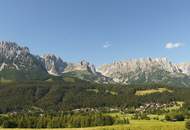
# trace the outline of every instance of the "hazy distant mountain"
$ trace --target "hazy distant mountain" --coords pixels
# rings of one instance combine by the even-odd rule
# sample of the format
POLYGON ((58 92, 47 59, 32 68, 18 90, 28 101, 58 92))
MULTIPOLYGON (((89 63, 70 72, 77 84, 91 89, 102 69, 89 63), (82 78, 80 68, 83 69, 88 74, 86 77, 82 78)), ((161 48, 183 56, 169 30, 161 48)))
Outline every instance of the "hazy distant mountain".
POLYGON ((183 67, 180 65, 173 64, 166 58, 154 58, 156 59, 149 58, 145 58, 143 59, 134 59, 126 61, 115 62, 112 64, 106 64, 101 66, 98 70, 99 72, 108 77, 112 78, 116 82, 128 84, 133 84, 152 83, 163 83, 163 84, 188 86, 190 85, 189 80, 190 82, 190 77, 186 74, 190 71, 187 72, 187 67, 183 67))

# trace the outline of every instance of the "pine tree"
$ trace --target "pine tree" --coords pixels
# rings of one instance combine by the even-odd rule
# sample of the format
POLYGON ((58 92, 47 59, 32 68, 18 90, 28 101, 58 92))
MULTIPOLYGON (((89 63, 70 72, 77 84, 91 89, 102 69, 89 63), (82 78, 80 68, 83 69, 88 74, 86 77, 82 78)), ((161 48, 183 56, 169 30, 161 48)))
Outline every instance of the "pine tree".
POLYGON ((44 119, 40 118, 37 123, 37 128, 43 128, 43 120, 44 119))

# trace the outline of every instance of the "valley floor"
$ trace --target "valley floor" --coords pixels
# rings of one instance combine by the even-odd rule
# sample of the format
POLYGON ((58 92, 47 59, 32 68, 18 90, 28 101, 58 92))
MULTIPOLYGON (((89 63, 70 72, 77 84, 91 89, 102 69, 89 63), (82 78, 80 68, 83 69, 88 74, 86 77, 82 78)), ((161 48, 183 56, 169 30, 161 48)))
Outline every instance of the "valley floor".
MULTIPOLYGON (((119 125, 107 126, 99 127, 83 128, 68 128, 54 129, 57 130, 185 130, 185 122, 163 122, 155 120, 130 120, 130 124, 128 125, 119 125)), ((4 128, 0 129, 1 130, 12 130, 10 129, 2 129, 4 128)), ((25 130, 23 129, 15 129, 18 130, 25 130)), ((34 130, 34 129, 26 129, 29 130, 34 130)), ((51 129, 45 129, 48 130, 53 130, 51 129)), ((35 130, 38 130, 36 128, 35 130)))

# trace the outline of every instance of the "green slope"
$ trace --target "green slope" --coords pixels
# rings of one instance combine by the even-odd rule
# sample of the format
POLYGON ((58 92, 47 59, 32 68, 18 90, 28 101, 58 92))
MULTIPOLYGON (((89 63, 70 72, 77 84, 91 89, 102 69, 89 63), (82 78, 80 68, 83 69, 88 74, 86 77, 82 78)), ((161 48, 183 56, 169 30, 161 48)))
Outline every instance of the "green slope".
MULTIPOLYGON (((138 90, 146 89, 150 89, 161 86, 160 85, 125 86, 114 84, 98 84, 90 82, 83 81, 76 78, 71 78, 66 77, 63 79, 53 77, 49 80, 45 81, 29 81, 2 83, 0 85, 0 113, 5 113, 9 111, 13 111, 28 110, 33 107, 36 107, 43 110, 48 111, 65 111, 73 109, 91 107, 89 108, 113 107, 117 107, 122 108, 127 106, 130 107, 137 107, 145 103, 150 102, 154 102, 167 103, 173 101, 184 101, 185 103, 189 103, 189 98, 190 88, 175 88, 171 87, 172 93, 166 91, 161 93, 154 93, 147 95, 139 96, 134 93, 138 90)), ((160 87, 164 88, 164 86, 160 87)))

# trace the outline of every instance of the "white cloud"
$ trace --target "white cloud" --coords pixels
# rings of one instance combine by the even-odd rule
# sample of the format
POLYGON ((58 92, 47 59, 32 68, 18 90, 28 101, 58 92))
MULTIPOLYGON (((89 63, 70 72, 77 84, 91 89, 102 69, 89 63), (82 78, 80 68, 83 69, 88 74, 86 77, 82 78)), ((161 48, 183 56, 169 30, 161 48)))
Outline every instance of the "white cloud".
POLYGON ((103 48, 106 48, 104 49, 111 47, 112 46, 111 41, 106 41, 104 45, 103 44, 103 48))
POLYGON ((168 42, 167 44, 166 42, 165 48, 169 49, 178 48, 183 46, 183 44, 178 42, 179 43, 168 42))

